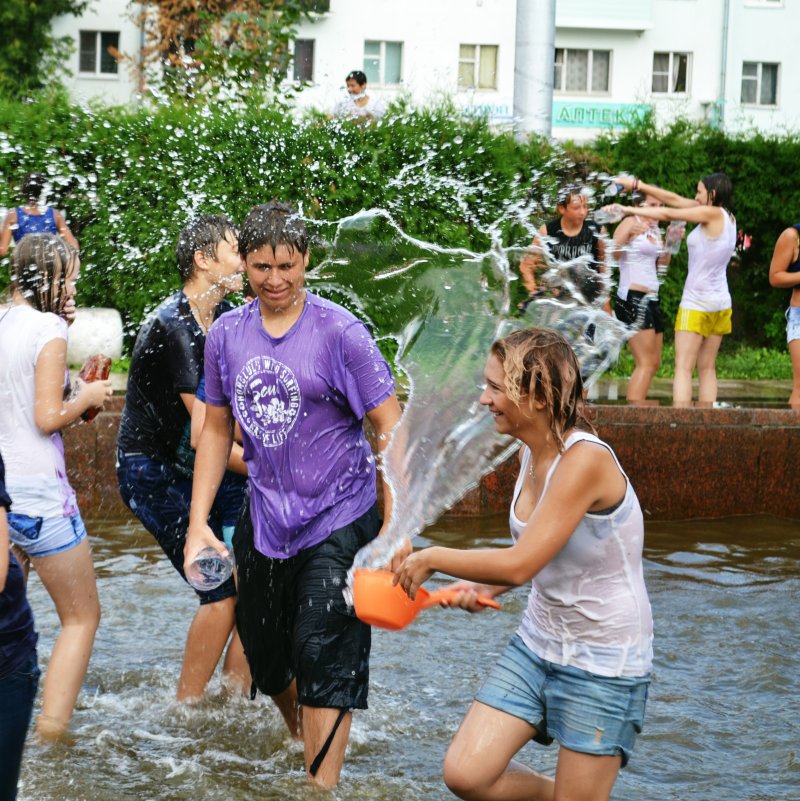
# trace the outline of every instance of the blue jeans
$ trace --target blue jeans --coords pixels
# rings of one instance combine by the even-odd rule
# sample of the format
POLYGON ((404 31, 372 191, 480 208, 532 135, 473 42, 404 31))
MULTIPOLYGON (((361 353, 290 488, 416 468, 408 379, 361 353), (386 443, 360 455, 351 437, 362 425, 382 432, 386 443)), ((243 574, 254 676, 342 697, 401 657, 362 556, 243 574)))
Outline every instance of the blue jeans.
POLYGON ((30 722, 40 674, 35 650, 30 657, 16 672, 0 680, 0 762, 3 766, 0 770, 0 801, 14 801, 16 797, 19 772, 26 735, 30 722))
MULTIPOLYGON (((183 553, 188 526, 192 487, 192 481, 178 474, 172 466, 155 460, 143 455, 129 455, 118 453, 117 473, 122 500, 158 542, 176 570, 186 580, 183 567, 184 557, 183 553)), ((208 591, 195 590, 202 604, 214 603, 236 595, 234 580, 232 576, 218 587, 208 591)), ((221 510, 215 502, 208 523, 219 539, 223 539, 221 510)))

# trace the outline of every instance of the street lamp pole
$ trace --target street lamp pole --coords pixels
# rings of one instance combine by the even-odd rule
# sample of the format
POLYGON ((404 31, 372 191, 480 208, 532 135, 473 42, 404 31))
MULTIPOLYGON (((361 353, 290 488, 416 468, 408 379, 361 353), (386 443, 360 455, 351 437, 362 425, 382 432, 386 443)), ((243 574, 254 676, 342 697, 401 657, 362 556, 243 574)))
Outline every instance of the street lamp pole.
POLYGON ((516 9, 515 61, 514 76, 514 110, 515 130, 518 139, 524 139, 533 134, 550 137, 552 130, 552 113, 555 43, 555 12, 556 0, 517 0, 516 9))

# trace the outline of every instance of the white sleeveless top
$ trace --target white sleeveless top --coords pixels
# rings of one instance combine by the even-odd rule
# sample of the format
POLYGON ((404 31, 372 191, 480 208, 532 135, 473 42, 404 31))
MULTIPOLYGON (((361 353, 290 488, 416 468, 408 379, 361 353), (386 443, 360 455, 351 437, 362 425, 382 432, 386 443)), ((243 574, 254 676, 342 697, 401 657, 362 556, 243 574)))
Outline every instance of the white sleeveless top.
POLYGON ((680 308, 711 312, 721 311, 731 308, 732 303, 727 282, 727 267, 736 245, 736 225, 725 209, 721 209, 724 217, 724 229, 718 237, 711 238, 706 235, 700 225, 696 226, 687 238, 688 256, 688 273, 680 303, 680 308))
POLYGON ((661 238, 657 226, 653 226, 654 230, 650 232, 645 232, 635 237, 623 251, 619 259, 619 284, 617 294, 621 299, 626 300, 629 287, 633 284, 647 287, 649 291, 657 293, 659 288, 659 282, 656 263, 661 251, 661 238))
MULTIPOLYGON (((633 488, 610 447, 591 433, 580 431, 571 433, 565 443, 566 449, 582 441, 593 442, 609 449, 626 481, 626 493, 621 503, 609 514, 587 513, 559 553, 533 578, 526 611, 518 631, 525 644, 542 659, 561 665, 569 665, 599 675, 611 677, 646 675, 651 671, 653 630, 651 609, 643 577, 642 554, 644 532, 642 512, 633 488)), ((522 464, 511 505, 510 526, 513 539, 518 540, 526 523, 516 518, 514 511, 530 461, 530 450, 524 446, 522 464)), ((551 478, 561 459, 559 454, 548 471, 542 496, 547 492, 551 478)))
POLYGON ((67 481, 63 443, 60 431, 49 434, 43 434, 35 423, 35 369, 41 350, 49 342, 56 339, 67 339, 67 323, 52 313, 42 313, 24 304, 0 311, 0 447, 6 470, 6 488, 12 500, 12 512, 35 517, 58 517, 74 515, 78 510, 75 494, 67 481))

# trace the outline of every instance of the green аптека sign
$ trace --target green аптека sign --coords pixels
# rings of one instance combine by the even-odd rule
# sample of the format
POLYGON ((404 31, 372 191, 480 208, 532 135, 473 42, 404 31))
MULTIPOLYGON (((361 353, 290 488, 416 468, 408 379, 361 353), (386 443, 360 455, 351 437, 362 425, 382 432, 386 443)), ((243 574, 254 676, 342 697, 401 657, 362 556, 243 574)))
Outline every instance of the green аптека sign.
POLYGON ((553 105, 553 114, 552 121, 553 127, 611 128, 626 127, 635 120, 640 119, 650 110, 650 106, 643 104, 625 104, 555 101, 553 105))

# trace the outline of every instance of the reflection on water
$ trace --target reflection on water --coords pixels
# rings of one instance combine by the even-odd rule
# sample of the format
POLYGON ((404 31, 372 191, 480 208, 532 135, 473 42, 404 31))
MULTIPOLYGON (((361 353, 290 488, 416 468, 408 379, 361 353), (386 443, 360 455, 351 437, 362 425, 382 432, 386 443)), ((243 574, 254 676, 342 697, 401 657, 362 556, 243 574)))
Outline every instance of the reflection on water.
MULTIPOLYGON (((621 773, 612 798, 645 801, 800 799, 800 729, 797 718, 800 660, 797 653, 800 539, 797 522, 758 517, 716 521, 648 524, 646 542, 646 573, 656 624, 656 658, 646 726, 629 768, 621 773)), ((96 647, 73 724, 74 744, 47 749, 30 744, 23 768, 22 801, 260 800, 320 798, 305 787, 301 749, 285 736, 282 722, 268 700, 226 699, 218 683, 207 699, 192 708, 172 703, 187 626, 195 603, 147 535, 135 525, 91 526, 103 613, 96 647)), ((405 632, 374 631, 370 710, 356 715, 343 781, 332 799, 450 799, 441 779, 441 758, 480 681, 514 630, 526 602, 523 590, 506 595, 503 612, 468 616, 452 610, 428 610, 405 632)), ((467 547, 505 543, 506 531, 502 517, 476 519, 448 518, 426 532, 427 540, 467 547)), ((34 576, 29 587, 40 633, 40 660, 46 664, 56 627, 52 605, 34 576)), ((529 745, 522 758, 547 772, 554 771, 556 751, 529 745)))

